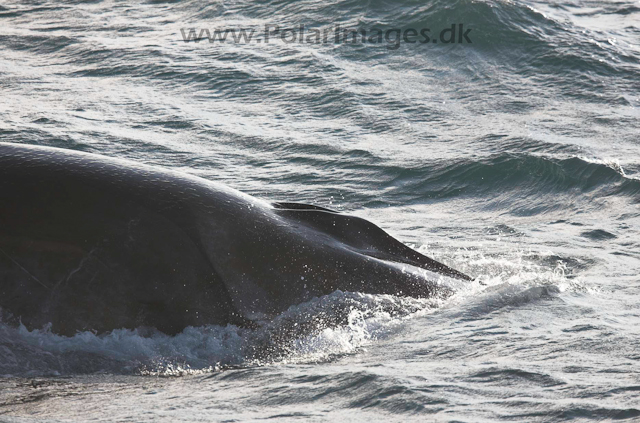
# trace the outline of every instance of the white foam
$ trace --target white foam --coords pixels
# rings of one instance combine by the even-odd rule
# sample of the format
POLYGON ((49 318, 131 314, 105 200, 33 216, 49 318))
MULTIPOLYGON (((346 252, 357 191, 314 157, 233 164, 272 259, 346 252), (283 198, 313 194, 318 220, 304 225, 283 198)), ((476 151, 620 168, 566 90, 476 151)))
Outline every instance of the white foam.
POLYGON ((582 156, 575 156, 589 163, 598 164, 604 165, 612 169, 621 175, 623 178, 635 180, 640 180, 637 176, 628 175, 625 171, 621 164, 619 160, 615 158, 606 158, 602 159, 594 158, 590 158, 582 156))

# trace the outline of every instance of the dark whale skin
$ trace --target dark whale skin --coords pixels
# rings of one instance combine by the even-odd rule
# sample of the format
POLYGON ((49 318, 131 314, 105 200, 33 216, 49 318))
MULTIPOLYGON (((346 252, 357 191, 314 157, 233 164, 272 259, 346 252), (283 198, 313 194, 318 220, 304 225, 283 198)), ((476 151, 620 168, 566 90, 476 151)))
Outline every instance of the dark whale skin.
POLYGON ((270 318, 294 305, 337 290, 428 297, 437 291, 433 275, 469 280, 470 278, 407 247, 370 222, 315 206, 292 203, 270 204, 214 182, 184 174, 97 155, 46 147, 0 143, 0 307, 4 321, 20 322, 30 329, 38 329, 50 323, 52 332, 68 336, 87 329, 100 333, 119 328, 153 327, 168 334, 178 333, 188 326, 211 324, 250 325, 251 320, 270 318))

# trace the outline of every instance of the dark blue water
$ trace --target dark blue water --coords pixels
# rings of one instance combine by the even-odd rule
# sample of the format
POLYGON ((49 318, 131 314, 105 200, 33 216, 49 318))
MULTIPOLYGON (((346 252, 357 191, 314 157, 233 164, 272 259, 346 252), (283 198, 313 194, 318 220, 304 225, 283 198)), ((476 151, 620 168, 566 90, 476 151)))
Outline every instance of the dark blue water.
POLYGON ((445 302, 339 292, 290 309, 268 326, 255 330, 213 326, 188 329, 174 337, 123 330, 100 336, 82 332, 72 338, 0 325, 0 415, 9 421, 169 421, 296 420, 541 421, 640 420, 640 20, 640 4, 630 1, 416 1, 346 0, 325 2, 281 0, 258 2, 241 0, 210 3, 150 1, 135 5, 117 1, 71 2, 5 2, 0 5, 0 141, 54 146, 103 154, 179 170, 221 182, 264 199, 318 204, 367 218, 418 250, 475 277, 445 302), (274 36, 269 43, 184 42, 181 30, 281 27, 384 29, 430 28, 433 33, 462 22, 472 43, 287 43, 274 36), (290 329, 298 324, 312 329, 292 337, 290 329))

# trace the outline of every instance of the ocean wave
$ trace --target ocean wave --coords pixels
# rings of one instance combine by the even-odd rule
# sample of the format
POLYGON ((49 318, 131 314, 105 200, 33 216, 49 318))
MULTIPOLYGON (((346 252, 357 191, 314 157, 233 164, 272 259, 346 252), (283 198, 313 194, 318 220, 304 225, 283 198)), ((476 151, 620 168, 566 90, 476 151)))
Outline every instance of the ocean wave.
POLYGON ((566 200, 571 199, 589 209, 589 202, 602 200, 612 196, 625 197, 632 202, 636 202, 640 193, 640 181, 625 174, 618 162, 588 160, 579 157, 555 158, 538 155, 504 153, 478 160, 464 159, 453 161, 435 161, 413 169, 401 168, 385 168, 385 195, 398 203, 415 204, 459 198, 485 198, 484 208, 505 208, 515 214, 522 212, 533 214, 554 210, 558 205, 559 194, 566 200), (524 199, 528 205, 528 209, 522 209, 524 199))

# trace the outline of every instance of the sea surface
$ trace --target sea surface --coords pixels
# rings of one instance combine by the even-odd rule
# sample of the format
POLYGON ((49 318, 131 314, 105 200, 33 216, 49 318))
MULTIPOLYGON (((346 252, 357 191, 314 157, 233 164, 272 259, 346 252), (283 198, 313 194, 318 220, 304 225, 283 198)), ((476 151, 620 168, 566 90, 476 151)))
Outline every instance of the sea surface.
POLYGON ((451 298, 439 301, 339 292, 293 307, 269 324, 256 329, 210 326, 189 328, 174 337, 123 329, 100 335, 87 332, 68 337, 0 324, 0 422, 56 421, 430 421, 640 421, 640 2, 628 0, 486 1, 369 0, 163 1, 6 1, 0 2, 0 141, 52 146, 101 154, 177 170, 220 182, 262 199, 316 204, 369 219, 408 245, 476 278, 459 286, 451 298), (399 43, 290 42, 275 36, 260 42, 209 42, 203 29, 305 28, 330 30, 339 24, 342 28, 430 29, 431 34, 462 23, 471 42, 399 43), (277 335, 298 322, 313 329, 289 338, 277 335), (191 29, 206 37, 183 41, 191 29))

